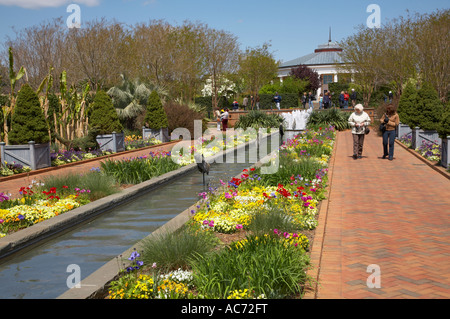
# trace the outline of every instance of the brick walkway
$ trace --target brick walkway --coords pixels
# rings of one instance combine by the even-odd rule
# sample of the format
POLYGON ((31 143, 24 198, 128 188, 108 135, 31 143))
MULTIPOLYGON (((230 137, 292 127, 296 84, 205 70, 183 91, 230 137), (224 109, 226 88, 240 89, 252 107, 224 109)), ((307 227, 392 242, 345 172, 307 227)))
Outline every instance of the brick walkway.
MULTIPOLYGON (((315 298, 322 299, 356 299, 373 298, 386 299, 413 298, 442 299, 450 298, 450 180, 428 166, 398 145, 395 146, 394 161, 383 160, 381 138, 373 133, 366 136, 363 159, 352 160, 352 134, 348 131, 338 133, 337 145, 332 172, 331 190, 329 195, 328 210, 320 214, 319 226, 312 252, 312 264, 318 266, 319 283, 315 298), (377 265, 379 272, 380 288, 369 288, 367 282, 373 271, 368 272, 368 265, 377 265)), ((374 278, 370 283, 377 283, 374 278)))

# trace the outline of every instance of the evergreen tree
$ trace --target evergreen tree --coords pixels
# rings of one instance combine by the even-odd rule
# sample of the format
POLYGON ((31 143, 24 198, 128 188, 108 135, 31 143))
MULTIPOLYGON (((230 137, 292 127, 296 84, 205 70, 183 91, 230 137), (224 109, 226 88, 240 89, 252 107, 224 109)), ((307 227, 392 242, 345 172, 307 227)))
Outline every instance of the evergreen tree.
POLYGON ((398 109, 397 111, 399 115, 400 121, 404 124, 408 125, 412 130, 420 124, 415 120, 416 116, 415 112, 419 110, 416 107, 418 103, 418 93, 416 89, 414 83, 409 82, 406 86, 400 99, 398 109))
POLYGON ((145 117, 145 122, 148 128, 155 129, 168 128, 168 121, 167 116, 164 109, 161 101, 156 91, 152 91, 148 99, 147 109, 145 117))
POLYGON ((419 90, 418 93, 418 102, 416 108, 417 109, 416 113, 418 125, 421 129, 426 130, 437 130, 439 126, 439 123, 443 116, 444 108, 442 103, 438 96, 437 92, 432 85, 427 82, 425 82, 419 90))
POLYGON ((18 94, 16 104, 12 118, 12 129, 9 134, 9 143, 12 145, 17 145, 26 144, 30 141, 33 141, 37 144, 49 143, 49 133, 45 118, 41 108, 39 98, 35 91, 27 84, 24 84, 18 94))
POLYGON ((437 131, 439 134, 441 138, 448 138, 446 137, 450 136, 450 107, 448 106, 446 107, 441 120, 440 119, 439 125, 437 131))
POLYGON ((123 127, 120 121, 117 113, 114 107, 111 99, 106 92, 102 91, 98 91, 95 96, 91 112, 89 116, 89 123, 91 127, 99 129, 99 135, 110 134, 116 132, 118 133, 123 131, 123 127))

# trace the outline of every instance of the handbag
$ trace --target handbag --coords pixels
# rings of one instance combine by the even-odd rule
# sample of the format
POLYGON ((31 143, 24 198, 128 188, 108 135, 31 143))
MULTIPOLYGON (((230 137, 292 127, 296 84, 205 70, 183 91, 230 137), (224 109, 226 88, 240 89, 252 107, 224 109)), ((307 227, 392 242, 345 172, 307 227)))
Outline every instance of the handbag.
POLYGON ((365 127, 365 135, 368 135, 370 132, 370 128, 369 127, 365 127))
POLYGON ((386 127, 385 123, 381 123, 379 127, 379 130, 382 132, 380 133, 384 133, 386 131, 386 127))

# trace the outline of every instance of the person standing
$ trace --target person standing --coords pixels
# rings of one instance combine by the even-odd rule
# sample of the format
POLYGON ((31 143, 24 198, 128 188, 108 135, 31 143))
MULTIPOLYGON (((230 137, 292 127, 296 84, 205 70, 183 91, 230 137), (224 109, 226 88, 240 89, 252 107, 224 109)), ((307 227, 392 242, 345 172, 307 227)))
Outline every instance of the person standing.
POLYGON ((308 100, 309 104, 309 108, 312 109, 314 108, 313 103, 314 97, 312 93, 313 92, 309 92, 308 100))
POLYGON ((321 93, 319 97, 319 109, 322 109, 323 107, 323 93, 321 93))
POLYGON ((305 91, 301 99, 302 105, 304 110, 305 108, 306 110, 306 105, 308 97, 307 99, 307 94, 305 91))
POLYGON ((350 96, 349 95, 347 91, 345 91, 344 96, 344 109, 348 109, 350 96))
POLYGON ((280 110, 281 101, 282 99, 280 95, 279 95, 277 91, 276 94, 273 99, 278 110, 280 110))
POLYGON ((215 112, 214 113, 216 118, 217 124, 217 130, 220 131, 221 129, 221 113, 219 109, 220 108, 216 108, 215 112))
POLYGON ((227 107, 221 115, 222 129, 223 132, 227 132, 226 131, 228 127, 229 114, 229 110, 227 107))
POLYGON ((328 109, 330 106, 331 99, 330 98, 329 92, 326 92, 324 95, 323 101, 324 105, 324 109, 328 109))
POLYGON ((243 100, 243 108, 245 112, 248 105, 248 98, 246 95, 243 100))
POLYGON ((352 107, 354 108, 356 104, 357 97, 357 93, 354 88, 353 90, 352 88, 352 92, 350 97, 352 102, 352 107))
POLYGON ((253 96, 250 97, 251 106, 251 110, 255 109, 254 108, 254 105, 255 101, 253 96))
POLYGON ((339 96, 339 105, 341 109, 344 108, 344 102, 345 104, 344 95, 344 91, 341 91, 340 95, 339 96))
POLYGON ((364 110, 363 105, 359 104, 355 106, 355 110, 350 116, 348 120, 349 125, 352 129, 353 141, 353 159, 362 159, 363 148, 365 136, 365 128, 370 125, 371 120, 368 114, 364 110))
POLYGON ((256 94, 255 101, 257 110, 261 109, 260 108, 260 98, 258 94, 256 94))
POLYGON ((239 109, 239 104, 236 99, 235 101, 234 99, 232 106, 233 104, 233 110, 236 111, 239 109))
POLYGON ((393 159, 394 152, 394 148, 396 133, 396 129, 400 122, 398 113, 396 111, 395 107, 391 104, 387 106, 386 112, 381 119, 381 123, 385 123, 386 129, 383 134, 383 159, 388 158, 391 162, 393 159))

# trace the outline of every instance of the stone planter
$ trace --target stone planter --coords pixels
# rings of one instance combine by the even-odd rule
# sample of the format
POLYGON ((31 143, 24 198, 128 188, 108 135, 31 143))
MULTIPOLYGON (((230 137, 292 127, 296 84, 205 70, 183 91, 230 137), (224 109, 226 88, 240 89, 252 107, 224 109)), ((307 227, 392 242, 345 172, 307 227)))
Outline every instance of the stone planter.
POLYGON ((0 143, 1 155, 0 154, 2 163, 6 162, 11 163, 19 164, 23 166, 27 166, 34 170, 51 167, 50 147, 50 143, 44 144, 37 144, 33 141, 31 141, 27 144, 21 145, 7 145, 4 142, 0 143))
POLYGON ((411 128, 407 125, 400 123, 397 129, 397 138, 399 139, 406 135, 411 133, 412 132, 411 128))
POLYGON ((420 146, 419 141, 419 133, 420 129, 421 128, 417 127, 413 129, 412 130, 411 148, 414 149, 415 149, 420 146))
POLYGON ((441 147, 441 165, 446 168, 448 169, 450 166, 450 136, 447 136, 447 138, 442 138, 441 147))
POLYGON ((115 153, 125 151, 125 137, 124 133, 119 133, 113 132, 112 134, 98 135, 96 139, 102 151, 107 151, 109 150, 115 153))
POLYGON ((169 142, 170 140, 169 134, 168 132, 168 128, 155 129, 147 128, 143 127, 142 131, 142 135, 143 139, 155 138, 163 143, 169 142))
POLYGON ((416 128, 412 130, 412 148, 415 149, 421 146, 423 142, 429 142, 440 145, 441 143, 441 139, 438 134, 437 131, 433 130, 421 130, 420 128, 416 128))

